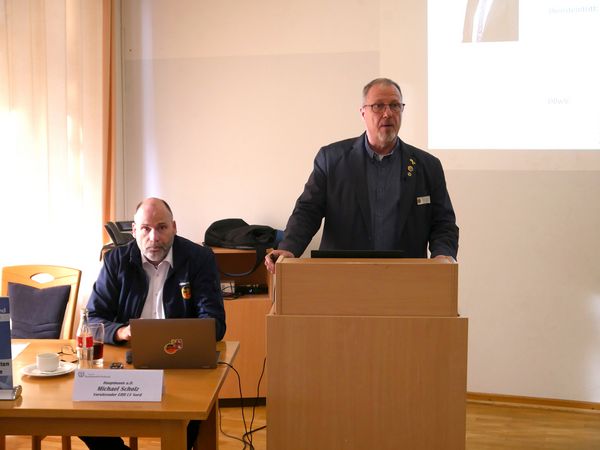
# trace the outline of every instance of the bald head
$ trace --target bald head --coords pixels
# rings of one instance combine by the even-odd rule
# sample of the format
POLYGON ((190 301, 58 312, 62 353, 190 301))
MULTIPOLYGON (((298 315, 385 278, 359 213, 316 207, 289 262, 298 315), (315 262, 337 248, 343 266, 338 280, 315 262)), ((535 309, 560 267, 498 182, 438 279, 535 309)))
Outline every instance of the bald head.
POLYGON ((134 216, 137 214, 140 208, 153 207, 160 207, 161 203, 171 215, 173 217, 172 211, 170 207, 165 200, 159 198, 149 197, 139 202, 136 208, 134 216))

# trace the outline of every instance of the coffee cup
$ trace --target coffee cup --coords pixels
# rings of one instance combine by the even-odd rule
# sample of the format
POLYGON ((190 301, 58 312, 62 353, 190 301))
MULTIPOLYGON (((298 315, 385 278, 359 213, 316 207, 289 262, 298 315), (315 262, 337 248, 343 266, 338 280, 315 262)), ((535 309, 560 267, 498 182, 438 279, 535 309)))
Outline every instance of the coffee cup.
POLYGON ((36 356, 36 361, 37 369, 41 372, 55 372, 59 367, 59 355, 56 353, 41 353, 36 356))

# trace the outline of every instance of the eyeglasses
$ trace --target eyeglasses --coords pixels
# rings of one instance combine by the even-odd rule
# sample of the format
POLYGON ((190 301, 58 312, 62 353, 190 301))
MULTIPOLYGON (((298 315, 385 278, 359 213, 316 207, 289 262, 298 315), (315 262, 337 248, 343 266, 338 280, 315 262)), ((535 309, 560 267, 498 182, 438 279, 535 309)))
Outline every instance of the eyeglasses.
POLYGON ((69 345, 64 345, 66 346, 62 346, 61 351, 58 352, 58 355, 60 355, 60 359, 64 362, 77 363, 78 361, 77 355, 75 350, 69 345))
POLYGON ((386 107, 389 107, 390 111, 394 113, 402 112, 405 106, 405 103, 392 103, 388 104, 380 103, 375 103, 373 104, 362 105, 365 107, 370 107, 374 113, 380 113, 384 112, 386 107))

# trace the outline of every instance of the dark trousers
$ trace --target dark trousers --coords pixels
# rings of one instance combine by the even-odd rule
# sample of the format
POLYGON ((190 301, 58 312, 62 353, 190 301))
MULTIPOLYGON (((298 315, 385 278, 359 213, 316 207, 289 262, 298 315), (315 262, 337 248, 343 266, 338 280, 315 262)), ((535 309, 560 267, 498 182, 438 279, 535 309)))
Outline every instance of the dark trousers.
MULTIPOLYGON (((124 444, 123 440, 119 437, 103 437, 81 436, 79 437, 87 446, 90 450, 129 450, 129 447, 124 444)), ((189 422, 187 429, 187 446, 188 450, 191 450, 198 435, 200 425, 200 421, 193 420, 189 422)))

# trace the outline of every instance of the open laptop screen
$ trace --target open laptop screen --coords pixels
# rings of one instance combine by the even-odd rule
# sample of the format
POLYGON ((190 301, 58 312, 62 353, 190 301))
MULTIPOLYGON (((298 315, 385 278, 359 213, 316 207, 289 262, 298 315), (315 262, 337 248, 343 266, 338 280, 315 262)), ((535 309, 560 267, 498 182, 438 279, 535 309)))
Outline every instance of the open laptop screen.
POLYGON ((311 250, 311 258, 402 258, 406 257, 402 250, 311 250))

